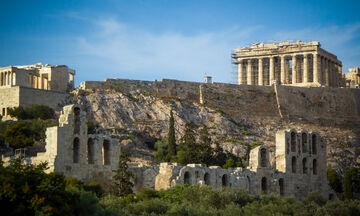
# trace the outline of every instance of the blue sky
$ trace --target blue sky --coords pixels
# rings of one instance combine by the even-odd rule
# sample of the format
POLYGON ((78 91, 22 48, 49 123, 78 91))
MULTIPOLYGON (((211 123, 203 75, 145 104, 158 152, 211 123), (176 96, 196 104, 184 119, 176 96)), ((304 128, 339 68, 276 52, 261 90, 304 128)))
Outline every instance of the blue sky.
POLYGON ((343 63, 344 73, 351 67, 360 66, 360 1, 276 1, 184 0, 180 1, 160 0, 91 0, 83 1, 1 0, 0 15, 0 66, 32 64, 39 62, 53 64, 65 64, 77 71, 76 83, 87 80, 103 80, 107 78, 120 78, 150 80, 165 78, 194 81, 202 81, 205 73, 212 76, 216 82, 232 82, 232 67, 230 55, 233 49, 249 45, 256 42, 267 42, 287 40, 320 41, 323 48, 335 54, 343 63))

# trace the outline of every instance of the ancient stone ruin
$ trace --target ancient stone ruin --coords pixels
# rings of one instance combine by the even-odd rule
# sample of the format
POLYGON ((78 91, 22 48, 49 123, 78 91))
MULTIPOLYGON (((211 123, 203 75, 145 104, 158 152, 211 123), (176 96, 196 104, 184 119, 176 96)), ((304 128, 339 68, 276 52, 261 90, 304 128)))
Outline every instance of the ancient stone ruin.
POLYGON ((249 47, 235 49, 232 57, 234 61, 233 63, 238 65, 238 84, 257 85, 272 85, 276 80, 276 84, 298 86, 324 86, 339 87, 344 86, 345 82, 342 76, 342 63, 337 58, 337 56, 321 48, 320 42, 307 42, 297 41, 296 43, 284 42, 277 44, 274 43, 270 44, 257 43, 249 47))
MULTIPOLYGON (((217 166, 204 167, 200 164, 190 164, 186 166, 182 166, 176 163, 162 163, 158 166, 147 167, 143 166, 130 166, 134 174, 135 192, 143 187, 159 190, 181 185, 204 184, 217 189, 224 187, 229 188, 242 188, 252 194, 273 193, 283 196, 293 195, 298 198, 305 198, 309 192, 316 191, 327 197, 335 196, 327 184, 326 171, 326 142, 315 132, 288 130, 283 130, 276 133, 275 167, 270 166, 270 153, 267 146, 260 146, 251 150, 250 154, 249 165, 246 169, 240 168, 223 169, 217 166)), ((110 184, 113 175, 113 171, 117 169, 117 164, 121 149, 119 140, 110 136, 102 134, 88 134, 86 114, 78 105, 69 105, 64 107, 57 126, 48 128, 46 132, 46 151, 35 156, 26 158, 27 162, 36 164, 46 160, 50 167, 49 172, 59 172, 68 177, 75 177, 86 182, 97 181, 105 185, 110 184)), ((9 162, 11 158, 3 157, 3 161, 9 162)))

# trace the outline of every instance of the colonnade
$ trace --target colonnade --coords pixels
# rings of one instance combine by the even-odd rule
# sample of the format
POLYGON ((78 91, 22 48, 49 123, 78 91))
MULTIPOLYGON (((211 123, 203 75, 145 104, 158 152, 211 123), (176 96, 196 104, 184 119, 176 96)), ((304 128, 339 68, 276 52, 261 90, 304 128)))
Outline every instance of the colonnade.
POLYGON ((13 79, 14 81, 15 75, 15 73, 10 71, 6 71, 4 72, 0 72, 0 86, 10 86, 15 85, 13 79))
POLYGON ((40 89, 43 89, 48 90, 48 85, 49 85, 48 81, 49 80, 41 75, 39 76, 33 75, 29 75, 29 87, 40 89))
POLYGON ((272 85, 274 81, 280 84, 292 84, 301 86, 310 83, 315 83, 323 85, 336 87, 339 86, 339 79, 341 76, 341 64, 337 61, 332 60, 324 55, 320 55, 317 53, 304 53, 300 54, 287 54, 275 56, 266 56, 246 58, 237 58, 238 70, 238 84, 257 85, 272 85))

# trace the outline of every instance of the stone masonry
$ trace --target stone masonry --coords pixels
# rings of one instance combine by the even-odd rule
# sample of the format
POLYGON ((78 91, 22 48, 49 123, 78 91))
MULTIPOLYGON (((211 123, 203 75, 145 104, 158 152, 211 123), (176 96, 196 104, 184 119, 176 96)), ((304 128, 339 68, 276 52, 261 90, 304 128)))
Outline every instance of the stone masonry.
POLYGON ((326 142, 315 132, 310 133, 306 131, 285 130, 279 131, 276 135, 276 167, 272 168, 270 165, 269 151, 267 146, 260 146, 253 149, 250 154, 250 163, 247 169, 240 168, 228 169, 223 169, 217 166, 204 167, 199 164, 190 164, 186 166, 182 166, 176 163, 161 163, 159 173, 156 177, 155 189, 159 190, 181 185, 204 184, 217 189, 224 187, 231 188, 241 188, 247 190, 250 194, 273 193, 283 196, 294 196, 300 199, 305 198, 309 192, 316 191, 328 198, 333 198, 335 193, 330 189, 327 183, 326 172, 326 142))
MULTIPOLYGON (((135 192, 144 187, 158 190, 167 189, 179 185, 190 184, 204 184, 216 189, 224 187, 231 188, 241 188, 247 190, 252 194, 273 193, 283 196, 293 195, 300 199, 306 197, 309 192, 316 191, 329 198, 334 196, 327 183, 326 172, 326 143, 317 133, 304 131, 286 130, 277 132, 276 137, 275 167, 271 167, 269 150, 267 146, 260 146, 251 150, 250 155, 249 165, 246 169, 240 168, 223 169, 217 166, 204 167, 200 164, 190 164, 186 166, 182 166, 176 163, 162 163, 158 166, 129 166, 134 174, 135 192)), ((120 142, 116 138, 103 134, 88 134, 87 127, 86 113, 77 105, 69 105, 64 107, 59 120, 59 126, 47 128, 46 135, 46 152, 39 152, 36 156, 26 158, 26 162, 36 164, 47 161, 50 168, 48 172, 59 172, 68 177, 74 177, 86 182, 97 181, 106 186, 110 184, 113 176, 113 171, 117 169, 118 158, 120 154, 120 142)), ((12 158, 3 156, 3 161, 8 162, 12 158)))
POLYGON ((10 120, 11 118, 8 114, 8 109, 20 106, 25 106, 31 104, 37 104, 46 105, 56 110, 61 110, 62 106, 65 102, 67 97, 69 96, 69 92, 74 89, 74 82, 75 70, 69 68, 65 65, 59 65, 53 66, 48 64, 44 65, 40 63, 32 65, 0 67, 0 115, 3 117, 2 120, 10 120))
POLYGON ((320 42, 307 42, 297 41, 296 43, 284 42, 277 44, 270 44, 256 43, 249 47, 235 49, 233 54, 234 64, 238 64, 238 84, 257 85, 272 85, 276 80, 276 84, 298 86, 324 86, 339 87, 345 84, 342 78, 342 64, 335 55, 321 48, 320 42))

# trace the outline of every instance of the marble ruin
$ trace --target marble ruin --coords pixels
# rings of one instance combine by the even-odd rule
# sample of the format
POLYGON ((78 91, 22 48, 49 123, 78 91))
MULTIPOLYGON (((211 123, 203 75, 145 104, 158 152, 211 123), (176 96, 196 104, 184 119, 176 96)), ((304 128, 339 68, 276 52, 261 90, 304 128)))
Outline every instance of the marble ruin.
POLYGON ((337 59, 337 56, 321 48, 320 42, 307 42, 297 41, 296 43, 284 42, 277 44, 270 44, 256 43, 249 47, 235 49, 232 55, 234 62, 238 67, 238 84, 257 85, 271 85, 275 82, 282 85, 301 86, 321 86, 340 87, 344 86, 344 81, 342 77, 342 62, 337 59))
POLYGON ((11 118, 8 114, 8 108, 10 108, 32 104, 41 104, 46 105, 56 110, 62 109, 59 106, 65 99, 70 91, 74 89, 74 81, 75 71, 64 65, 59 65, 53 66, 48 64, 44 65, 40 63, 32 65, 0 67, 0 114, 3 120, 10 120, 11 118))
POLYGON ((175 163, 161 163, 159 173, 156 177, 155 189, 167 189, 176 185, 193 184, 203 184, 208 185, 213 188, 220 188, 224 187, 231 188, 241 188, 247 190, 250 194, 273 193, 283 196, 288 196, 292 195, 298 198, 305 198, 309 192, 316 191, 332 200, 335 193, 330 189, 327 183, 326 170, 326 142, 316 133, 310 133, 306 131, 285 130, 279 131, 276 135, 276 146, 275 157, 276 165, 273 169, 270 164, 270 155, 268 147, 264 146, 259 146, 251 151, 249 165, 246 169, 241 168, 227 169, 223 169, 217 166, 204 167, 199 164, 190 164, 186 166, 181 166, 175 163))
POLYGON ((360 68, 358 67, 354 68, 350 68, 348 73, 344 74, 346 81, 346 87, 353 88, 360 88, 360 68))
POLYGON ((5 87, 19 86, 39 89, 56 91, 61 92, 67 92, 71 91, 74 87, 74 82, 75 70, 69 68, 65 65, 57 65, 55 66, 46 64, 45 66, 40 63, 32 65, 16 66, 0 67, 0 88, 5 87))
MULTIPOLYGON (((182 166, 176 163, 162 163, 158 166, 149 167, 132 165, 130 168, 134 174, 135 192, 144 187, 159 190, 186 184, 204 184, 216 189, 224 187, 231 188, 242 188, 252 194, 273 193, 283 196, 293 195, 298 198, 305 198, 310 191, 317 191, 325 197, 332 198, 334 194, 327 184, 326 171, 326 142, 315 132, 284 130, 276 133, 275 168, 270 165, 270 153, 267 146, 260 146, 251 150, 250 154, 249 165, 246 169, 240 168, 223 169, 217 166, 204 167, 200 164, 190 164, 186 166, 182 166)), ((118 158, 121 150, 119 140, 108 135, 102 134, 88 134, 87 127, 86 113, 77 105, 69 105, 64 107, 59 120, 59 126, 47 128, 45 152, 40 152, 35 156, 26 158, 26 162, 37 164, 43 161, 47 161, 50 167, 49 172, 59 172, 68 177, 75 177, 85 182, 97 181, 104 185, 108 185, 112 181, 113 171, 117 169, 118 158)), ((3 156, 1 160, 8 162, 12 158, 3 156)))

